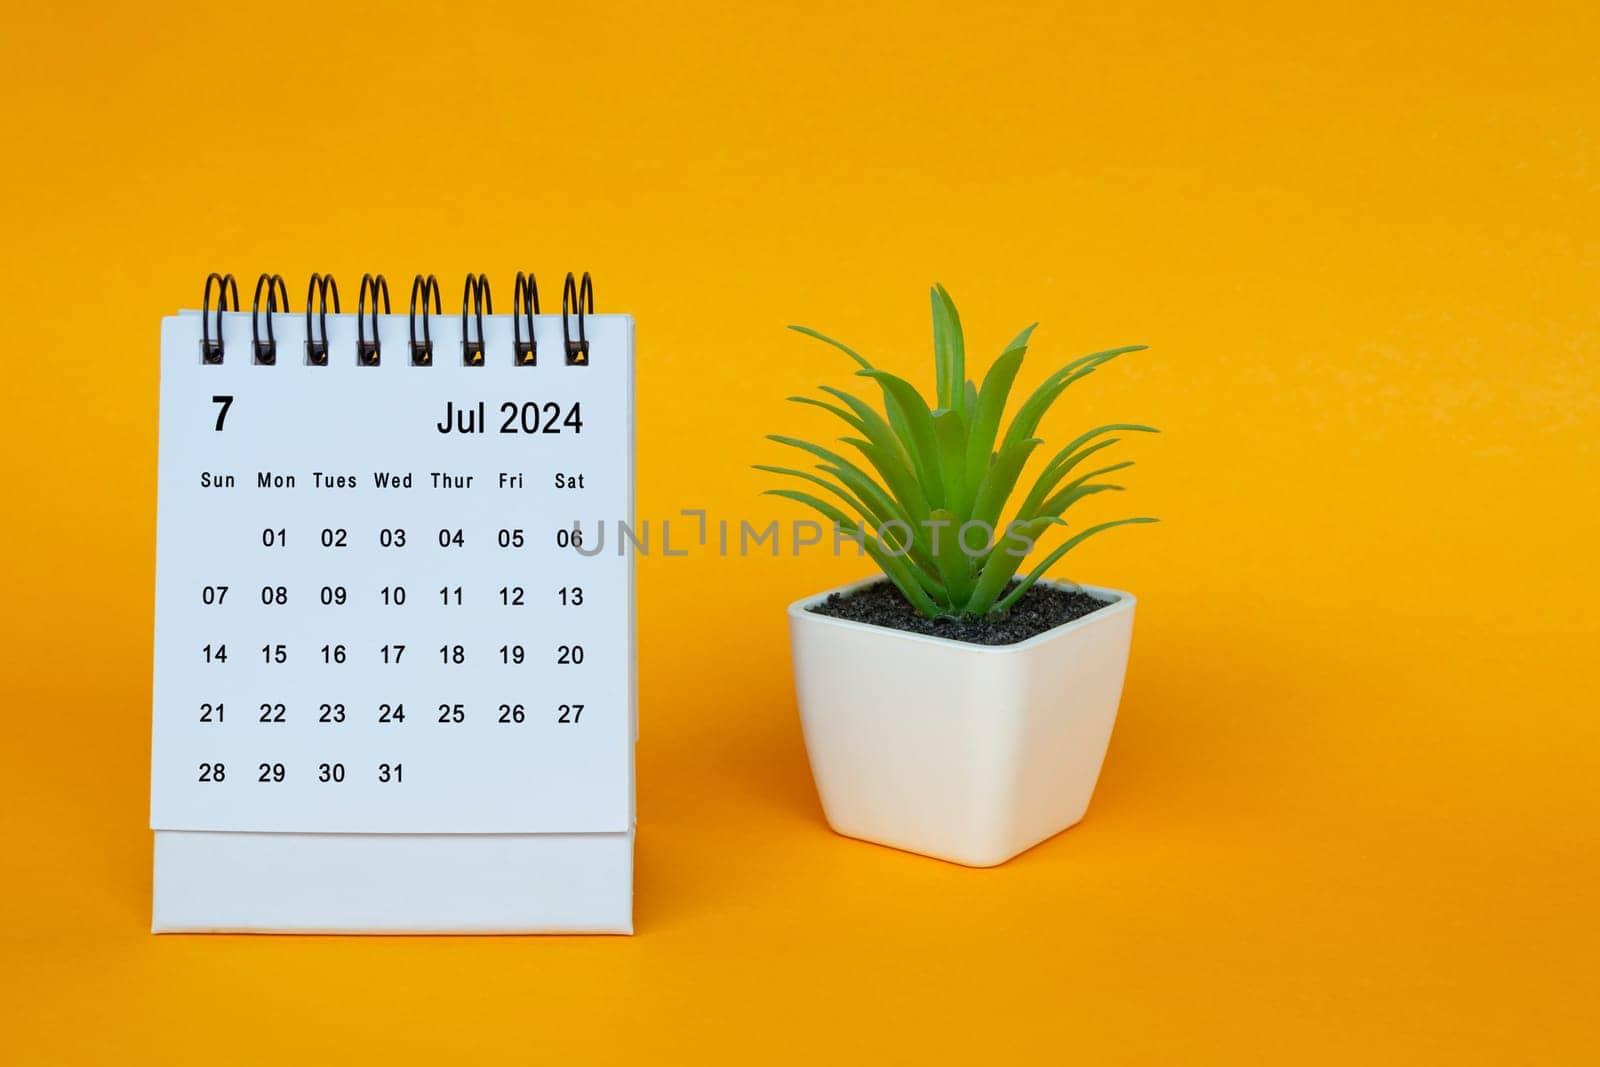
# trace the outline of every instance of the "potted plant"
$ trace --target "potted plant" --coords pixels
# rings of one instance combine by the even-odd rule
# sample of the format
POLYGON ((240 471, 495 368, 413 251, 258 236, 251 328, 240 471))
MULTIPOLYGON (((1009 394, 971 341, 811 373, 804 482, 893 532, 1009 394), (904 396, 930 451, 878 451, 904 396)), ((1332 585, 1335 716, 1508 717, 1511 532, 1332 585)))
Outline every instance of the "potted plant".
POLYGON ((989 367, 980 386, 966 377, 964 339, 956 308, 941 285, 932 289, 936 406, 905 380, 881 369, 847 346, 805 327, 791 327, 845 352, 881 393, 881 407, 832 386, 790 400, 829 411, 849 428, 839 440, 864 466, 840 451, 786 435, 770 438, 811 458, 810 470, 760 464, 757 469, 809 483, 824 495, 795 487, 766 490, 816 510, 835 525, 835 544, 858 543, 884 574, 795 602, 788 610, 797 694, 807 751, 828 822, 839 833, 973 866, 994 866, 1078 822, 1086 811, 1112 730, 1124 678, 1136 603, 1131 593, 1044 579, 1044 574, 1076 545, 1112 527, 1156 521, 1148 517, 1120 518, 1073 530, 1020 578, 1017 573, 1034 547, 1079 500, 1123 487, 1100 480, 1131 461, 1079 471, 1126 432, 1155 432, 1138 424, 1106 424, 1080 434, 1043 464, 1023 498, 1009 508, 1025 466, 1043 442, 1034 435, 1042 417, 1069 386, 1137 346, 1119 347, 1072 360, 1047 377, 1017 409, 1002 431, 1003 414, 1034 327, 1023 330, 989 367))

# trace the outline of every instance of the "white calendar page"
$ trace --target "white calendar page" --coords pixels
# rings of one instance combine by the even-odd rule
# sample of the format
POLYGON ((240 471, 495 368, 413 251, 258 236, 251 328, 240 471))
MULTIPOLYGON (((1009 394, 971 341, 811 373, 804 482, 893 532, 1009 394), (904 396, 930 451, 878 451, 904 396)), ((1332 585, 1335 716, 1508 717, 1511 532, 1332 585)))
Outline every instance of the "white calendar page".
POLYGON ((560 316, 537 317, 538 365, 514 366, 510 317, 487 317, 485 365, 463 366, 458 316, 433 317, 434 365, 412 366, 406 315, 380 316, 381 363, 357 366, 355 316, 328 316, 329 365, 307 365, 303 315, 276 315, 277 365, 254 364, 249 313, 223 315, 224 363, 203 365, 199 313, 167 317, 162 326, 152 808, 154 829, 412 834, 621 832, 632 829, 635 725, 632 558, 617 552, 617 522, 633 518, 632 319, 616 315, 587 315, 588 365, 566 365, 560 316), (604 520, 603 549, 587 556, 570 543, 575 523, 593 553, 604 520))

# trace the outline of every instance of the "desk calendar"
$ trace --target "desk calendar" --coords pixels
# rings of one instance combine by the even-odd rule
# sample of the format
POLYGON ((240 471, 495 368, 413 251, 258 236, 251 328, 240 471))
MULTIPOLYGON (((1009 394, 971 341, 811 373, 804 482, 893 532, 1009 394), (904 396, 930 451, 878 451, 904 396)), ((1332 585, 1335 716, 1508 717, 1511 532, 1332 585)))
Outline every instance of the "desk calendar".
POLYGON ((616 524, 633 519, 632 318, 593 314, 592 291, 568 278, 562 315, 538 315, 535 283, 519 274, 514 315, 491 314, 487 278, 468 278, 461 317, 442 314, 437 282, 418 277, 408 314, 390 314, 384 279, 364 277, 356 314, 341 314, 331 279, 313 278, 304 314, 290 313, 282 279, 263 275, 252 310, 242 310, 230 279, 219 279, 222 296, 162 321, 151 820, 156 836, 154 927, 158 930, 409 931, 630 931, 634 813, 635 667, 632 563, 615 537, 616 524))

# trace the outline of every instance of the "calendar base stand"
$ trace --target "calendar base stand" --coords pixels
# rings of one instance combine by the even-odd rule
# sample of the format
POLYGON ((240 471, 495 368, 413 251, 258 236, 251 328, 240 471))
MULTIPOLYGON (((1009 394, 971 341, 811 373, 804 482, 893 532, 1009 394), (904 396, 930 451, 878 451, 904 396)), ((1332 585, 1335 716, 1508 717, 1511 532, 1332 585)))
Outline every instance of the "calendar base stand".
POLYGON ((554 834, 311 834, 189 831, 155 831, 153 932, 367 933, 374 934, 632 933, 633 832, 554 834))

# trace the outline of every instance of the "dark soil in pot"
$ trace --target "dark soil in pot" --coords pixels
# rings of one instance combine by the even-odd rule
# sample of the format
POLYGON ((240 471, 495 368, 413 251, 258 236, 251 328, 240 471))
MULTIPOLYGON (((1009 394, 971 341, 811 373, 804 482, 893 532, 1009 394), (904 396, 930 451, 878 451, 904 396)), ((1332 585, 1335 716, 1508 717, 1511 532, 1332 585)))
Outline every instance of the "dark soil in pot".
POLYGON ((1021 642, 1110 605, 1106 602, 1081 591, 1070 591, 1036 582, 1003 618, 969 621, 954 619, 930 620, 917 613, 888 581, 881 581, 847 594, 835 593, 808 610, 827 616, 924 635, 981 645, 1005 645, 1021 642))

